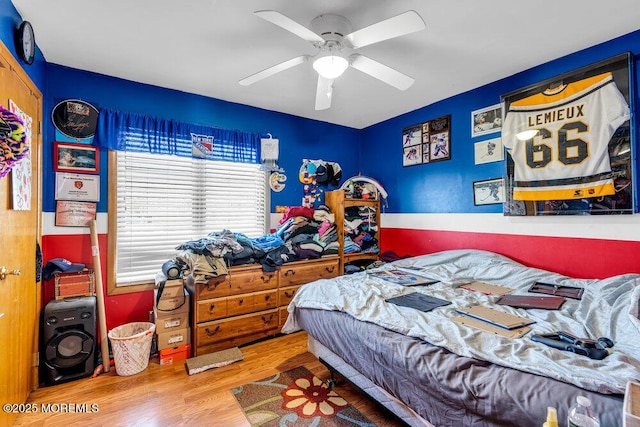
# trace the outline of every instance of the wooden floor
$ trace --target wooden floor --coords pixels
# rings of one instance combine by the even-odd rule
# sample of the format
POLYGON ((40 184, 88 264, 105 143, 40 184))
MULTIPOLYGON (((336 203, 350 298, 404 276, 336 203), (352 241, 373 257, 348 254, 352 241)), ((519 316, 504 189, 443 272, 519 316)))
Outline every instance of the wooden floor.
MULTIPOLYGON (((241 348, 245 360, 224 367, 212 369, 189 376, 183 363, 161 366, 156 359, 152 358, 146 370, 133 376, 117 376, 114 369, 95 378, 88 378, 54 386, 40 388, 32 393, 28 401, 39 412, 19 415, 14 426, 63 426, 67 427, 108 426, 197 426, 246 427, 250 426, 233 396, 229 390, 234 387, 303 365, 324 381, 330 377, 328 370, 307 350, 307 336, 304 331, 263 341, 241 348), (71 408, 84 403, 89 411, 93 404, 97 411, 90 413, 68 413, 71 408), (48 409, 59 413, 43 413, 41 409, 48 409)), ((368 399, 347 384, 343 384, 335 388, 336 392, 352 404, 379 427, 397 427, 401 424, 393 420, 368 399)))

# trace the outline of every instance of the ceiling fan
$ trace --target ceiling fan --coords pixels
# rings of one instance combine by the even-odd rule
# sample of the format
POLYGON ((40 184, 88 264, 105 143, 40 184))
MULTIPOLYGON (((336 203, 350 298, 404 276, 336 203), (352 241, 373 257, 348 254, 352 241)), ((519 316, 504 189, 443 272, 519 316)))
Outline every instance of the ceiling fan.
POLYGON ((316 111, 330 108, 334 81, 350 66, 400 90, 406 90, 414 83, 414 79, 394 69, 361 54, 348 52, 369 45, 419 31, 425 29, 425 23, 418 13, 411 10, 353 32, 351 22, 343 16, 328 14, 321 15, 313 19, 308 28, 280 13, 272 10, 255 11, 254 14, 308 41, 318 48, 316 55, 302 55, 270 67, 242 79, 239 83, 246 86, 303 63, 313 60, 313 67, 318 73, 315 107, 316 111))

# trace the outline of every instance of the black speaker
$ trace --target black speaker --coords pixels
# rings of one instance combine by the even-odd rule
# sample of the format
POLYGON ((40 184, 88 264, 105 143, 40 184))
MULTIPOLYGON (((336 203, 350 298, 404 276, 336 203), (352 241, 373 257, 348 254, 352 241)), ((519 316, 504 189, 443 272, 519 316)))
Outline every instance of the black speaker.
POLYGON ((96 365, 96 337, 97 333, 96 324, 96 298, 92 296, 86 296, 51 301, 46 305, 42 313, 42 335, 40 355, 41 360, 40 367, 41 380, 44 385, 53 385, 85 377, 92 375, 96 365))

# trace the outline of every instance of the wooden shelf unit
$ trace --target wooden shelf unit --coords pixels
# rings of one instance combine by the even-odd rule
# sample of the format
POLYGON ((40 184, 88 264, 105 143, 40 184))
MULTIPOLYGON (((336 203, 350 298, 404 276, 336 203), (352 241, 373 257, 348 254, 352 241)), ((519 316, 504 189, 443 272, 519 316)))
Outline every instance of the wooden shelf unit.
POLYGON ((344 189, 325 192, 325 203, 335 216, 335 223, 337 228, 338 241, 340 245, 339 250, 340 273, 344 275, 344 267, 347 263, 359 260, 379 260, 379 253, 356 253, 344 254, 344 227, 345 209, 349 207, 359 207, 364 206, 373 208, 376 214, 376 221, 377 229, 374 236, 378 242, 377 244, 380 248, 380 200, 350 198, 346 197, 344 189))

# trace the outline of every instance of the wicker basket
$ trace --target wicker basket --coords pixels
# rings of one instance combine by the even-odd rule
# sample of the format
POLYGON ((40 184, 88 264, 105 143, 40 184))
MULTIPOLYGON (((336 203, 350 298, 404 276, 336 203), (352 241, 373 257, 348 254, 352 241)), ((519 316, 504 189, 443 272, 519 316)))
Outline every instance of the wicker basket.
POLYGON ((108 337, 111 342, 112 349, 115 362, 115 368, 118 375, 127 376, 136 374, 146 369, 148 365, 153 335, 155 331, 155 324, 148 322, 133 322, 115 328, 108 332, 108 337))

